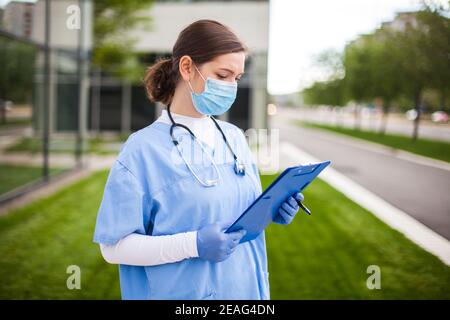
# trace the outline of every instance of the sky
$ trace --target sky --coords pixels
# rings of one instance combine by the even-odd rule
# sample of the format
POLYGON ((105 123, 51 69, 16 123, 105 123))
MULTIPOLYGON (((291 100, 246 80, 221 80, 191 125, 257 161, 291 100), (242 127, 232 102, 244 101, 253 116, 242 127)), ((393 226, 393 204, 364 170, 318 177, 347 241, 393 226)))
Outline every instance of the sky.
MULTIPOLYGON (((268 91, 272 94, 280 94, 296 92, 323 78, 323 71, 318 68, 314 62, 317 55, 325 50, 331 49, 342 52, 346 43, 354 39, 360 34, 370 32, 378 27, 382 22, 392 20, 397 12, 416 10, 420 7, 418 1, 412 0, 271 0, 270 19, 268 81, 268 91)), ((447 0, 442 2, 448 5, 447 0)))

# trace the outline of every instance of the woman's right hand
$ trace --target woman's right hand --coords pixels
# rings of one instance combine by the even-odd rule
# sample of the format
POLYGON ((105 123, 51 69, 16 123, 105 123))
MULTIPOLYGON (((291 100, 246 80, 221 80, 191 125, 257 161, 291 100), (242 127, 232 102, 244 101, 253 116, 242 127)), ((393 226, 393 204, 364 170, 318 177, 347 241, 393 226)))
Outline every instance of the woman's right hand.
POLYGON ((197 231, 197 250, 200 258, 214 262, 219 262, 228 258, 233 252, 239 243, 240 239, 246 234, 246 230, 240 230, 235 232, 227 233, 224 232, 230 224, 224 223, 215 223, 206 226, 197 231))

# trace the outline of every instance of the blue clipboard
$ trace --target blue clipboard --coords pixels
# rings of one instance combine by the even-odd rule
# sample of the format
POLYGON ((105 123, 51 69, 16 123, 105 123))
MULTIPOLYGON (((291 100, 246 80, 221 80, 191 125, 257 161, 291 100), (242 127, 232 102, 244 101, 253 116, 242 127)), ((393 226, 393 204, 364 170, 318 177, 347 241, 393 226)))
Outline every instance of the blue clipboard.
POLYGON ((243 229, 247 231, 246 235, 239 241, 241 243, 255 239, 273 220, 277 214, 281 204, 287 200, 291 196, 297 192, 301 192, 318 176, 321 171, 331 163, 330 161, 290 167, 284 170, 266 189, 241 215, 225 232, 227 233, 243 229))

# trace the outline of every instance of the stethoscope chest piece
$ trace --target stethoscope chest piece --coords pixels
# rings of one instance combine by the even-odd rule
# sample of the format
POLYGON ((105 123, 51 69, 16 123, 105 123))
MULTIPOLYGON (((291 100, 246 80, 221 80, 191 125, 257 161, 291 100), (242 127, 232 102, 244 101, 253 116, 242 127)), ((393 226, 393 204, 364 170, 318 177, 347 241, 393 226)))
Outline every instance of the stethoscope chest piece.
POLYGON ((246 171, 245 166, 245 164, 241 163, 237 160, 235 161, 234 170, 236 174, 241 176, 245 175, 246 171))

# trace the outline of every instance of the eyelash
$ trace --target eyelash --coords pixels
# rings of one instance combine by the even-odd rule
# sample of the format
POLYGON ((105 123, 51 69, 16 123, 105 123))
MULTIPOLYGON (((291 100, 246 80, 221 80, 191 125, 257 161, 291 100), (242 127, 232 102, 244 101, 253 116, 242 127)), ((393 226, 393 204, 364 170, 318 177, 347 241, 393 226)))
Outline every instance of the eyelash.
MULTIPOLYGON (((216 75, 220 78, 223 79, 228 78, 226 76, 216 75)), ((237 78, 236 80, 238 83, 241 79, 242 78, 237 78)))

